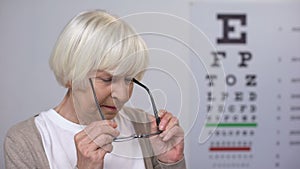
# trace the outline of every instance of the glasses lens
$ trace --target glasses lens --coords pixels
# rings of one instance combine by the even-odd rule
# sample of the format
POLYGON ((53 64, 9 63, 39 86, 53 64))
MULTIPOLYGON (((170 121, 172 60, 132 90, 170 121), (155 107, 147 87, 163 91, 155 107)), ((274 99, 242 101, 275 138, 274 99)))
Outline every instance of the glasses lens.
MULTIPOLYGON (((132 99, 128 102, 133 104, 133 100, 137 100, 148 101, 148 107, 146 112, 149 112, 150 106, 152 109, 152 113, 153 115, 156 119, 156 124, 159 125, 160 120, 157 114, 158 114, 152 93, 150 91, 147 86, 146 86, 135 79, 133 79, 133 82, 139 86, 139 87, 141 87, 134 91, 131 97, 132 99)), ((123 142, 132 140, 136 138, 148 138, 152 136, 157 135, 161 133, 162 132, 158 130, 155 132, 150 132, 146 134, 136 134, 126 135, 122 134, 118 137, 113 140, 115 142, 123 142)), ((89 81, 95 103, 97 106, 98 112, 102 119, 105 120, 105 118, 99 105, 97 102, 97 98, 96 94, 95 87, 91 78, 90 77, 89 81)), ((120 112, 119 115, 123 115, 123 117, 119 116, 118 116, 114 119, 117 121, 123 118, 123 123, 124 121, 124 117, 127 117, 128 122, 131 119, 123 113, 125 112, 120 112)), ((131 130, 126 129, 126 133, 130 132, 134 133, 133 129, 131 126, 131 130)), ((141 109, 145 110, 147 108, 143 108, 139 107, 139 109, 141 109)), ((145 122, 150 124, 149 120, 145 122)), ((130 107, 135 107, 132 105, 130 105, 130 107)), ((130 123, 126 125, 131 125, 130 123)), ((137 108, 136 105, 135 108, 137 108)))
MULTIPOLYGON (((135 87, 135 89, 132 94, 131 98, 128 102, 127 106, 138 109, 143 110, 151 116, 152 116, 156 117, 156 121, 158 124, 160 120, 159 119, 157 115, 156 105, 155 104, 154 99, 151 92, 149 91, 148 87, 138 81, 134 79, 133 80, 134 84, 138 86, 135 87), (140 106, 135 106, 138 105, 140 106)), ((126 135, 122 135, 117 138, 114 139, 115 142, 120 142, 129 141, 136 138, 148 138, 152 136, 157 135, 161 133, 160 131, 155 131, 157 132, 149 132, 145 134, 138 134, 126 135)), ((151 123, 148 118, 148 120, 146 121, 142 121, 146 123, 151 123)), ((122 113, 118 113, 121 115, 122 115, 122 113)), ((126 115, 123 116, 123 117, 124 118, 126 115)), ((139 123, 143 122, 141 121, 142 122, 137 122, 139 123)))
POLYGON ((149 95, 146 90, 142 87, 134 83, 134 88, 131 96, 129 100, 126 104, 126 106, 143 110, 144 111, 149 114, 154 115, 153 112, 153 110, 151 102, 149 95))

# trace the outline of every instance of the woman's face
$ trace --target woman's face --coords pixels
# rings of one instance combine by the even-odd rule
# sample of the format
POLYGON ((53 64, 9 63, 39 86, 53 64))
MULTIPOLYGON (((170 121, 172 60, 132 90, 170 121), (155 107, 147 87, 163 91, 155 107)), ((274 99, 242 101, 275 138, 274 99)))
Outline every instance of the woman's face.
POLYGON ((106 119, 111 119, 115 117, 118 112, 129 99, 131 96, 133 88, 133 84, 132 79, 134 77, 114 76, 104 71, 98 71, 95 73, 95 77, 92 78, 97 98, 98 98, 98 102, 103 113, 106 119))
POLYGON ((103 114, 107 120, 113 119, 117 114, 118 112, 130 98, 132 94, 133 89, 133 85, 132 78, 134 77, 118 76, 114 76, 109 73, 105 71, 101 71, 97 71, 88 76, 92 80, 95 91, 97 98, 97 104, 95 101, 92 90, 92 87, 89 82, 88 85, 84 90, 79 90, 73 91, 73 100, 75 110, 80 124, 88 124, 96 120, 101 120, 97 107, 98 102, 103 114))

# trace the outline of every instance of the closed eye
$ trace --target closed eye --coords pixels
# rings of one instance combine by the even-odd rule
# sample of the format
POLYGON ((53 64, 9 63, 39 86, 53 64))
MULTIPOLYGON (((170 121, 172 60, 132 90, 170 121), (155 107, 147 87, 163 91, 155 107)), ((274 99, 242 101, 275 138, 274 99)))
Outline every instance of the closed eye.
POLYGON ((112 78, 108 78, 96 77, 96 80, 99 80, 106 83, 111 83, 112 82, 112 78))

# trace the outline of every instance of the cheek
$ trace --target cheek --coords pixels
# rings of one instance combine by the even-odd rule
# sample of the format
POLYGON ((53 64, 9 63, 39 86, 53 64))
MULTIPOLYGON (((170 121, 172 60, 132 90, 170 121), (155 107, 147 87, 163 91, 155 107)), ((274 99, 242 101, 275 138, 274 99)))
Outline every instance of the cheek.
POLYGON ((99 115, 98 115, 93 96, 91 92, 85 91, 78 91, 73 93, 73 102, 76 115, 76 117, 79 121, 80 124, 84 124, 86 125, 98 119, 99 119, 99 115))
POLYGON ((134 89, 133 85, 134 86, 133 84, 129 86, 129 94, 128 101, 131 97, 133 92, 133 87, 134 89))
POLYGON ((92 92, 88 90, 79 90, 81 91, 77 91, 73 92, 73 98, 74 106, 78 108, 80 110, 86 110, 90 107, 91 107, 92 104, 94 104, 94 100, 92 92))
POLYGON ((98 87, 96 90, 96 95, 99 103, 101 103, 105 101, 105 100, 111 96, 111 86, 103 86, 105 87, 101 86, 103 87, 98 87))

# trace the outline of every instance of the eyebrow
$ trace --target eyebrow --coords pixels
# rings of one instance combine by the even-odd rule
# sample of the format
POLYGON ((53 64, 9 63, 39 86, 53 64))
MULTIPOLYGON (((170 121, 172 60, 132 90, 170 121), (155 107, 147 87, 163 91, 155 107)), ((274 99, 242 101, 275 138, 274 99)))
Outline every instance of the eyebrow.
POLYGON ((102 70, 96 70, 96 73, 103 73, 104 75, 113 76, 112 74, 106 71, 102 70))
POLYGON ((116 78, 127 77, 132 77, 133 79, 133 76, 129 75, 113 75, 110 73, 104 70, 101 70, 97 69, 96 71, 96 75, 98 73, 103 73, 104 76, 108 76, 116 78))

